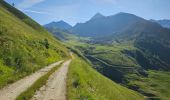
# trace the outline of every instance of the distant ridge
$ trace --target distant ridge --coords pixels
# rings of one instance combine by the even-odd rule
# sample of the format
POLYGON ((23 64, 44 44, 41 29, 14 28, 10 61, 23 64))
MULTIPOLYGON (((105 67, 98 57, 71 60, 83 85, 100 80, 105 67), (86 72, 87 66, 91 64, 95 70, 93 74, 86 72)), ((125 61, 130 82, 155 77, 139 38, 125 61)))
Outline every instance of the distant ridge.
POLYGON ((46 28, 55 28, 63 30, 67 30, 71 28, 72 28, 72 26, 64 21, 63 20, 56 22, 52 22, 43 26, 46 28))
POLYGON ((109 16, 105 16, 99 13, 95 14, 90 20, 84 23, 80 23, 75 25, 70 31, 73 33, 75 33, 81 36, 92 37, 100 37, 108 35, 111 35, 117 32, 119 32, 128 26, 132 24, 141 20, 145 20, 141 18, 132 14, 126 13, 120 12, 122 13, 120 13, 113 15, 109 16))
POLYGON ((161 25, 161 26, 166 28, 170 28, 170 20, 166 19, 158 20, 152 20, 151 18, 151 21, 156 22, 161 25))

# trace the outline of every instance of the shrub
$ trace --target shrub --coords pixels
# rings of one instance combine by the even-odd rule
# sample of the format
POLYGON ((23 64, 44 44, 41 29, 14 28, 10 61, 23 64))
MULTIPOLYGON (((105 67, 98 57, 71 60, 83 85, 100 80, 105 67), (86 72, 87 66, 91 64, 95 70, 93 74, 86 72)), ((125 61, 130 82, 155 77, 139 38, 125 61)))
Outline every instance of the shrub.
POLYGON ((49 49, 49 43, 47 39, 44 39, 44 44, 46 49, 49 49))
POLYGON ((1 36, 2 32, 0 29, 0 34, 1 36))

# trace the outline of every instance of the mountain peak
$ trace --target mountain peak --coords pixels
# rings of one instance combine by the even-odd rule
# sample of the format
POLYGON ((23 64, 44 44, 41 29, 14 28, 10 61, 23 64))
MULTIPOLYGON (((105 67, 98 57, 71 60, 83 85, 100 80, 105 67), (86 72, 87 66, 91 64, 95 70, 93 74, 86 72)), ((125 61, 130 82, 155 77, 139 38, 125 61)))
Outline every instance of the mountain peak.
POLYGON ((67 23, 65 21, 61 20, 57 22, 55 23, 67 23))
POLYGON ((46 28, 57 28, 63 30, 65 30, 73 27, 64 21, 62 20, 61 20, 57 22, 54 22, 54 21, 48 24, 44 25, 46 28))
POLYGON ((96 13, 92 18, 93 19, 95 19, 98 18, 96 19, 106 17, 100 13, 96 13))

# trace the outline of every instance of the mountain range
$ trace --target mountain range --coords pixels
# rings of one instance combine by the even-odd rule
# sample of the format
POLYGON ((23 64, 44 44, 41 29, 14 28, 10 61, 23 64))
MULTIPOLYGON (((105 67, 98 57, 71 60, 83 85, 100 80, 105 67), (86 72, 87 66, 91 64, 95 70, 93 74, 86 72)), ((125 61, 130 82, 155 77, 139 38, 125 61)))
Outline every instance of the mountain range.
POLYGON ((47 30, 51 30, 57 28, 65 31, 71 33, 81 36, 86 37, 98 38, 102 37, 103 38, 112 36, 116 34, 129 33, 134 34, 139 33, 141 33, 136 31, 146 31, 146 28, 148 27, 142 27, 146 25, 143 24, 145 24, 149 27, 150 33, 154 33, 154 29, 151 29, 153 28, 148 26, 153 26, 161 28, 161 26, 167 28, 168 28, 170 21, 168 20, 146 20, 142 18, 132 14, 120 12, 120 13, 113 15, 109 16, 105 16, 99 13, 97 13, 89 20, 84 23, 78 23, 74 26, 73 27, 67 23, 63 21, 56 22, 52 22, 48 24, 44 25, 44 26, 47 30), (133 27, 135 27, 134 29, 133 31, 133 27), (135 26, 136 25, 138 26, 135 26), (49 29, 50 28, 52 29, 49 29))

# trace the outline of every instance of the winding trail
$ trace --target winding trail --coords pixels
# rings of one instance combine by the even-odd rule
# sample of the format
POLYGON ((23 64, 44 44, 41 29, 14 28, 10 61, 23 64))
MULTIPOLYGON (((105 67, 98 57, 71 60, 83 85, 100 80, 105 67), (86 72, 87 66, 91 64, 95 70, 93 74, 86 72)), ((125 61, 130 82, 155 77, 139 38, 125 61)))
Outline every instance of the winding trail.
POLYGON ((28 76, 27 76, 20 80, 14 83, 7 86, 0 90, 0 100, 15 100, 15 98, 23 92, 29 87, 38 79, 42 76, 44 75, 54 67, 58 65, 64 61, 60 61, 55 63, 54 63, 41 69, 34 73, 28 76))
POLYGON ((59 69, 50 76, 47 82, 47 84, 41 87, 40 90, 37 91, 32 99, 33 100, 66 100, 66 83, 68 68, 71 61, 72 60, 69 60, 64 63, 63 64, 59 69))

